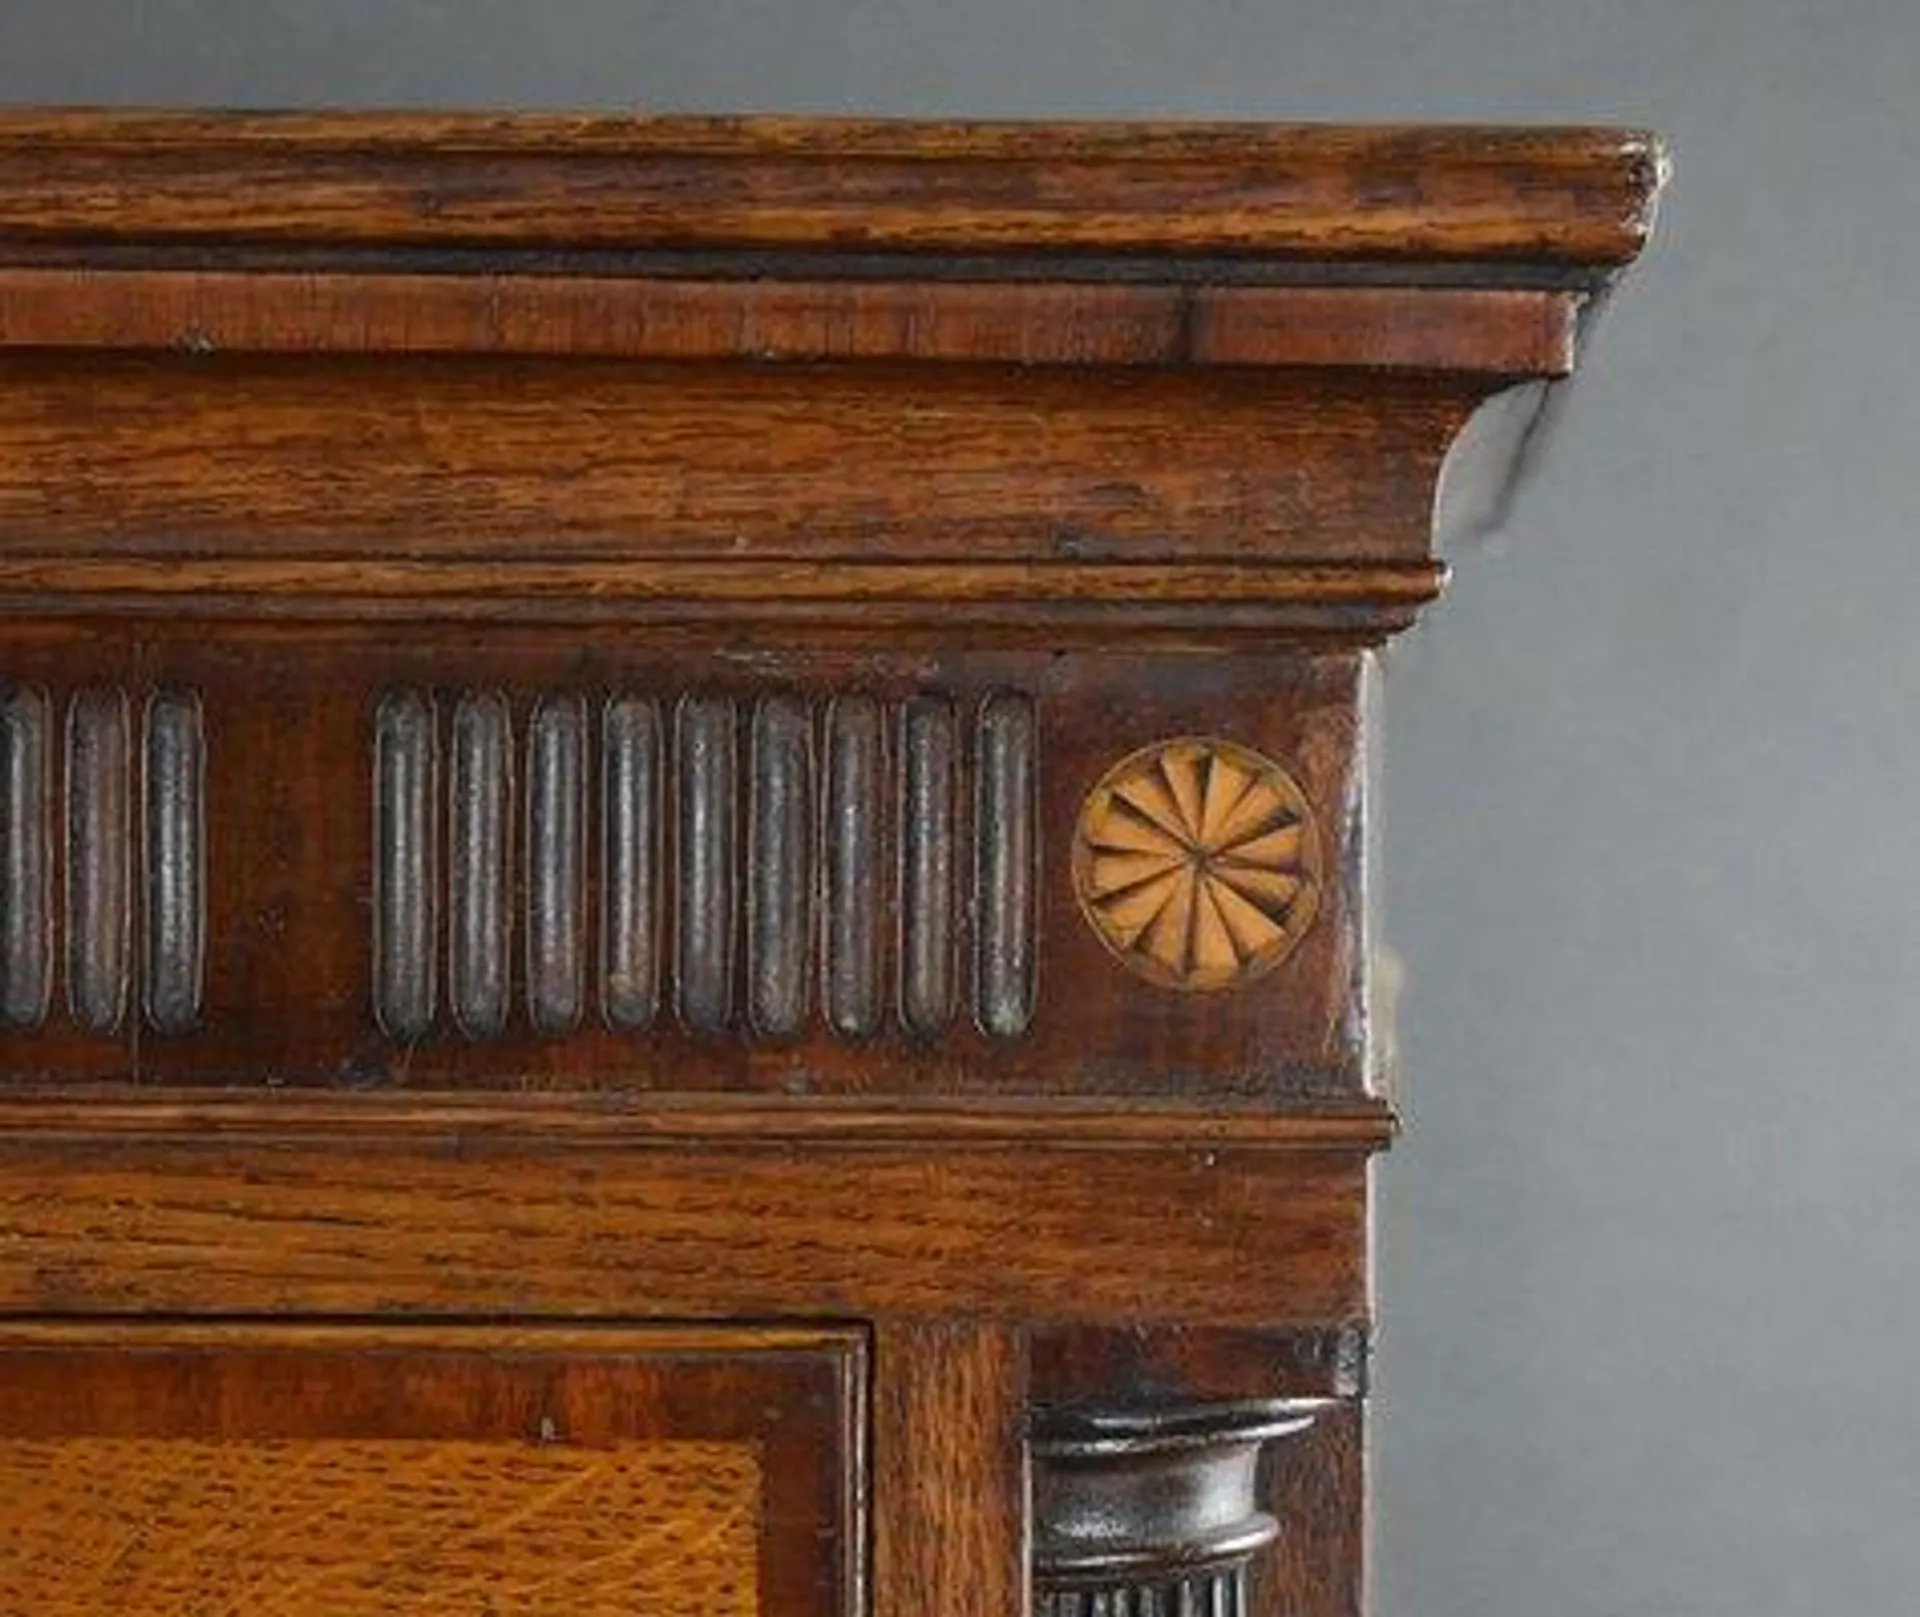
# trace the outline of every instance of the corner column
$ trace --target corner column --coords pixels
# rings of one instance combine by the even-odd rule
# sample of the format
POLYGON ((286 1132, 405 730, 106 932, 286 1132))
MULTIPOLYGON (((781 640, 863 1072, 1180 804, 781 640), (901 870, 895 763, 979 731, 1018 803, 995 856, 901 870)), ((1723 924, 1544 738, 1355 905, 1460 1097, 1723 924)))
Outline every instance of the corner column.
POLYGON ((1329 1400, 1263 1400, 1171 1404, 1124 1409, 1086 1408, 1054 1410, 1036 1419, 1030 1441, 1035 1612, 1038 1617, 1245 1617, 1248 1569, 1253 1557, 1279 1536, 1281 1524, 1258 1504, 1259 1461, 1266 1446, 1307 1431, 1329 1400))

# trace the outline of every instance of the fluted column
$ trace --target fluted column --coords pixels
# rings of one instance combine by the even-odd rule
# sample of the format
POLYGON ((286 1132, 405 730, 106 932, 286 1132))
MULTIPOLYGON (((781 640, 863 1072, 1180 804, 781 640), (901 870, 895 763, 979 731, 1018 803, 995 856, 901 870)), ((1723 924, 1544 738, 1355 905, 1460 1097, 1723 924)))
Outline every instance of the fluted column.
POLYGON ((1247 1569, 1253 1557, 1280 1534, 1280 1523, 1257 1503, 1258 1464, 1265 1445, 1303 1433, 1330 1403, 1322 1398, 1060 1409, 1037 1417, 1030 1442, 1032 1463, 1033 1567, 1036 1617, 1242 1617, 1247 1605, 1247 1569))

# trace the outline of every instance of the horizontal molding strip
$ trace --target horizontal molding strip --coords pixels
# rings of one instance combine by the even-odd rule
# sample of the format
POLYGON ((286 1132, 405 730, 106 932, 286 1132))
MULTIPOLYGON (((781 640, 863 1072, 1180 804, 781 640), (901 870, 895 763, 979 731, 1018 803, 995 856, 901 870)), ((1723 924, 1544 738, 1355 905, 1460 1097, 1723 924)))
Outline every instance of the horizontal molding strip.
POLYGON ((611 1316, 666 1320, 819 1317, 1048 1319, 1149 1328, 1203 1319, 1220 1328, 1326 1327, 1367 1313, 1366 1159, 1341 1147, 1285 1153, 1212 1144, 1009 1150, 1003 1140, 795 1142, 741 1139, 703 1153, 672 1142, 641 1150, 624 1141, 573 1142, 557 1174, 552 1140, 347 1139, 154 1136, 0 1137, 0 1204, 11 1260, 0 1268, 0 1315, 255 1314, 293 1309, 311 1315, 611 1316))
POLYGON ((897 1101, 811 1099, 801 1104, 717 1095, 631 1096, 600 1102, 578 1096, 346 1096, 305 1092, 280 1099, 220 1092, 173 1091, 163 1097, 133 1098, 126 1089, 0 1092, 0 1140, 133 1134, 141 1137, 246 1135, 404 1138, 478 1135, 561 1140, 698 1140, 716 1144, 815 1141, 842 1145, 1002 1141, 1044 1147, 1173 1146, 1375 1151, 1388 1147, 1399 1127, 1393 1107, 1379 1098, 1265 1109, 1141 1103, 1118 1100, 897 1101))
POLYGON ((1367 259, 1512 259, 1609 267, 1629 261, 1645 240, 1666 163, 1657 138, 1637 130, 1567 127, 1261 125, 1128 122, 976 123, 838 119, 329 113, 250 115, 169 112, 21 111, 0 117, 0 242, 229 241, 569 247, 892 250, 928 253, 1028 250, 1367 259))
POLYGON ((1571 371, 1581 293, 1523 289, 1344 286, 1287 287, 634 279, 570 276, 35 269, 0 268, 0 347, 167 350, 191 353, 489 354, 670 360, 1007 362, 1028 365, 1340 366, 1555 378, 1571 371))
POLYGON ((1367 566, 1060 563, 861 563, 770 560, 386 561, 375 558, 0 556, 0 609, 29 618, 112 612, 229 617, 679 622, 794 620, 798 627, 980 627, 987 630, 1125 630, 1131 639, 1167 630, 1325 630, 1356 634, 1386 633, 1403 626, 1441 591, 1446 568, 1430 561, 1367 566))

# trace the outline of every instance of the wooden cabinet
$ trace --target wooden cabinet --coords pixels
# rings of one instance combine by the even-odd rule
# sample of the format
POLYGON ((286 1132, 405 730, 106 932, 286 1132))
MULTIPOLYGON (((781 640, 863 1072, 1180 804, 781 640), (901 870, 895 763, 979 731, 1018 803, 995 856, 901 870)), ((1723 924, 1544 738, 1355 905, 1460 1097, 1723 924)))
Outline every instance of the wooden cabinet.
POLYGON ((1509 424, 1571 367, 1580 318, 1642 243, 1660 173, 1652 141, 1613 131, 906 125, 781 121, 13 114, 0 123, 0 1607, 41 1612, 574 1613, 1357 1617, 1363 1598, 1369 1162, 1394 1131, 1370 961, 1368 732, 1373 651, 1436 594, 1435 491, 1500 474, 1509 424))

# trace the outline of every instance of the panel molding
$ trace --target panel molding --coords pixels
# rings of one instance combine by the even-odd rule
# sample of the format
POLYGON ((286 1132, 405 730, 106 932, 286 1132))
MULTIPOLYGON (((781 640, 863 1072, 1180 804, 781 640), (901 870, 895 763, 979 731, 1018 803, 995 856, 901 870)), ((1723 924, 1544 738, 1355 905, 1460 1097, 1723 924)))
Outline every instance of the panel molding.
POLYGON ((196 1617, 240 1587, 267 1607, 389 1613, 466 1610, 483 1590, 487 1610, 530 1617, 556 1609, 643 1610, 681 1617, 855 1617, 864 1580, 863 1481, 869 1345, 860 1327, 657 1327, 616 1320, 588 1324, 322 1323, 10 1322, 0 1326, 0 1478, 15 1506, 0 1545, 0 1591, 31 1589, 33 1610, 65 1617, 124 1607, 157 1617, 196 1617))

